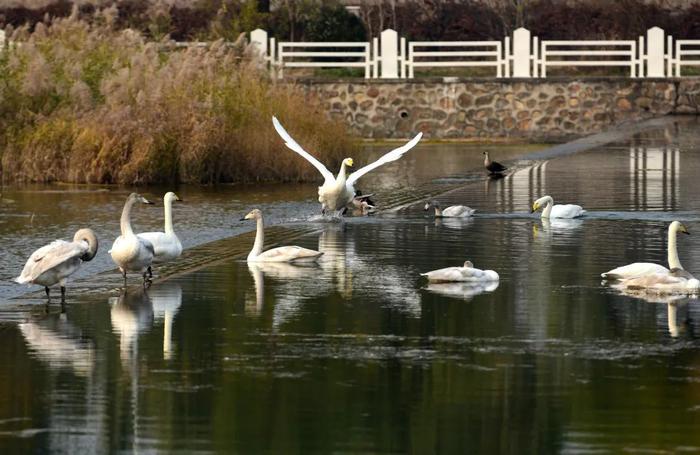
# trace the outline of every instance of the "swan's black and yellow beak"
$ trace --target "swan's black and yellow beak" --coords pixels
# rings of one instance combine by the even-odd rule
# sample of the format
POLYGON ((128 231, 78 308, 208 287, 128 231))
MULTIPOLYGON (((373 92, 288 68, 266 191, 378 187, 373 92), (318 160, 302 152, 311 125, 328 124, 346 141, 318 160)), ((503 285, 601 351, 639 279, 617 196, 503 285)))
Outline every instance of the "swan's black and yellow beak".
POLYGON ((248 218, 244 217, 239 220, 240 221, 246 221, 247 219, 248 218))

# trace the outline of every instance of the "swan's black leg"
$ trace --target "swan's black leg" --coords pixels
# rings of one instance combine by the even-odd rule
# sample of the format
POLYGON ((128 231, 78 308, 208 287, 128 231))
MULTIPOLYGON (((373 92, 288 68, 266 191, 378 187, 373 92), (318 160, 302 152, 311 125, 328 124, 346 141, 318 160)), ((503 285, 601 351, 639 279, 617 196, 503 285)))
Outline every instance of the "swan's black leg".
POLYGON ((63 305, 65 302, 66 288, 63 286, 60 287, 61 293, 61 304, 63 305))
POLYGON ((152 279, 153 275, 152 273, 152 269, 149 265, 147 270, 149 279, 152 279))
POLYGON ((124 281, 124 286, 126 289, 127 283, 127 277, 126 270, 122 270, 123 277, 124 281))
POLYGON ((45 286, 45 291, 47 298, 47 303, 49 303, 51 302, 50 291, 49 287, 47 286, 45 286))

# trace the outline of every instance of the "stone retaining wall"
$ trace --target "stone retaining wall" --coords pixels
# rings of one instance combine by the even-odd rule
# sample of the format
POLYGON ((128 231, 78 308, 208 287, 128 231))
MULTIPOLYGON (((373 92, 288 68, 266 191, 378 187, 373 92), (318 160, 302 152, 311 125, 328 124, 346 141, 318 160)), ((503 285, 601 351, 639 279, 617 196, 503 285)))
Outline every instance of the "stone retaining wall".
POLYGON ((700 114, 700 78, 656 79, 591 78, 583 79, 520 79, 486 80, 445 78, 373 81, 341 80, 306 80, 300 82, 309 96, 318 97, 330 117, 345 121, 356 135, 367 138, 404 138, 421 131, 431 138, 522 138, 532 140, 558 141, 602 131, 612 126, 668 114, 700 114))

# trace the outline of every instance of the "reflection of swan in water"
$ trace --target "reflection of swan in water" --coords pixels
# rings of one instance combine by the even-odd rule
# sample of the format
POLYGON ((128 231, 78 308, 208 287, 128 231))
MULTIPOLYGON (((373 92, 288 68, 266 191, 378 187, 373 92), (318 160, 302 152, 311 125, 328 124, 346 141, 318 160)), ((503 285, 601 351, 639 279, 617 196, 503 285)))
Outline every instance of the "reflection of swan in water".
POLYGON ((443 296, 463 299, 468 301, 477 295, 488 292, 491 292, 498 288, 499 284, 499 281, 483 282, 485 283, 471 282, 432 283, 422 288, 432 293, 439 294, 443 296))
POLYGON ((473 217, 457 218, 447 218, 435 217, 434 222, 436 227, 443 226, 450 229, 463 229, 474 223, 473 217))
MULTIPOLYGON (((374 256, 372 261, 364 260, 356 251, 355 237, 347 231, 354 228, 361 229, 367 229, 363 223, 362 227, 346 225, 330 225, 326 227, 319 237, 319 248, 324 254, 320 263, 325 281, 332 283, 343 298, 350 299, 358 293, 372 293, 381 292, 383 301, 395 308, 409 313, 415 316, 419 316, 421 311, 420 302, 420 297, 413 286, 405 286, 406 281, 411 279, 410 275, 405 268, 398 265, 384 263, 378 256, 374 256)), ((390 244, 395 241, 392 230, 378 230, 377 235, 388 237, 381 240, 377 240, 378 244, 390 244)))
POLYGON ((276 297, 273 312, 273 327, 277 327, 291 316, 297 312, 301 301, 301 295, 308 297, 303 291, 309 283, 308 277, 313 277, 318 270, 317 264, 313 263, 304 266, 294 265, 287 263, 251 263, 247 266, 253 278, 255 287, 255 304, 246 302, 246 314, 260 315, 264 305, 265 297, 264 290, 266 277, 283 281, 280 287, 285 288, 276 297), (286 282, 283 280, 291 280, 286 282))
POLYGON ((152 303, 153 312, 155 321, 163 321, 163 355, 164 359, 171 359, 173 354, 172 339, 172 327, 174 318, 177 313, 182 302, 182 290, 179 283, 167 281, 148 289, 148 294, 152 303))
POLYGON ((674 338, 678 336, 687 329, 688 325, 686 320, 678 322, 678 311, 679 307, 686 307, 690 300, 689 296, 681 295, 651 295, 642 291, 634 291, 621 288, 616 288, 620 295, 637 298, 650 303, 663 304, 667 304, 667 321, 669 334, 674 338))
POLYGON ((111 320, 113 331, 120 335, 120 348, 122 360, 128 360, 135 357, 138 352, 138 337, 140 333, 149 331, 153 323, 153 309, 151 301, 145 290, 141 289, 131 289, 127 292, 123 292, 117 297, 112 297, 108 300, 111 306, 111 320))
POLYGON ((80 330, 67 321, 65 312, 58 315, 51 315, 46 319, 35 322, 27 322, 19 324, 20 330, 33 356, 42 361, 46 362, 52 370, 68 367, 72 368, 75 374, 84 377, 89 377, 93 371, 95 360, 95 350, 91 341, 81 337, 80 330))

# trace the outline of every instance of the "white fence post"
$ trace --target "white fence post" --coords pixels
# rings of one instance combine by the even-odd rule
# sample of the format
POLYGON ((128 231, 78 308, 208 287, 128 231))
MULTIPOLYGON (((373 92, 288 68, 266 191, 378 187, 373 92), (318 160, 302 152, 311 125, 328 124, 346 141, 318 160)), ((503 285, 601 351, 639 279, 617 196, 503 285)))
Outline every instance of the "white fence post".
POLYGON ((531 55, 531 32, 522 27, 517 29, 513 33, 513 77, 530 78, 532 74, 530 67, 532 58, 531 55))
POLYGON ((667 72, 667 76, 670 77, 673 75, 673 38, 669 35, 667 38, 667 51, 666 56, 667 72))
POLYGON ((250 33, 250 39, 251 43, 254 47, 258 54, 264 59, 268 56, 268 33, 264 30, 258 28, 254 30, 250 33))
POLYGON ((5 31, 0 29, 0 50, 2 50, 4 48, 5 44, 5 31))
POLYGON ((398 78, 398 33, 391 29, 387 29, 381 32, 381 78, 398 78))
MULTIPOLYGON (((646 75, 648 77, 665 77, 664 64, 664 48, 665 44, 664 35, 664 30, 658 27, 653 27, 647 30, 646 45, 646 50, 645 59, 647 64, 646 75)), ((640 49, 640 58, 643 53, 643 49, 640 49)), ((641 72, 639 76, 644 76, 641 72)))

